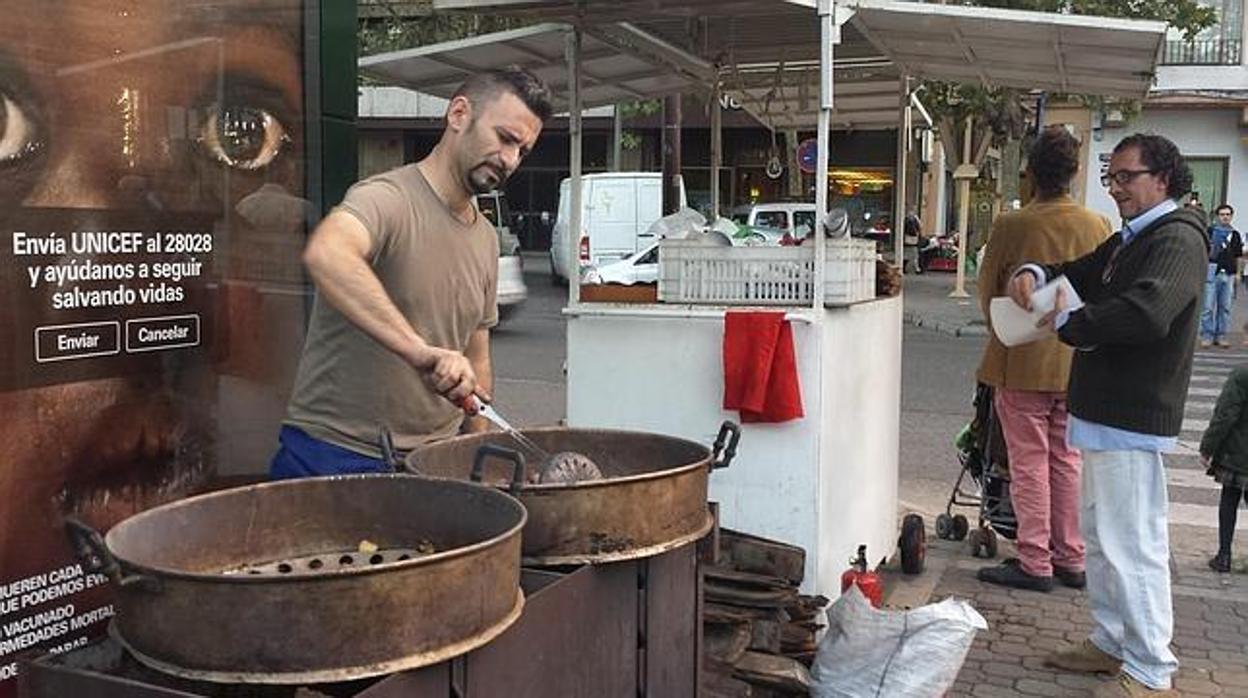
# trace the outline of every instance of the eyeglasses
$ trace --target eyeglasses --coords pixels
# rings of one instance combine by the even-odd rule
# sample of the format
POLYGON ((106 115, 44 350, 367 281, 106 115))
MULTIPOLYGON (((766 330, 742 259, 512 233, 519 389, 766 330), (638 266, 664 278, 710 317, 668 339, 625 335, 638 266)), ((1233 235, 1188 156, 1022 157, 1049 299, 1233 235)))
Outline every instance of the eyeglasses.
POLYGON ((1160 170, 1152 169, 1142 169, 1138 170, 1121 170, 1103 175, 1100 179, 1102 186, 1107 188, 1111 186, 1111 183, 1116 183, 1121 186, 1124 186, 1139 176, 1146 174, 1155 174, 1160 170))

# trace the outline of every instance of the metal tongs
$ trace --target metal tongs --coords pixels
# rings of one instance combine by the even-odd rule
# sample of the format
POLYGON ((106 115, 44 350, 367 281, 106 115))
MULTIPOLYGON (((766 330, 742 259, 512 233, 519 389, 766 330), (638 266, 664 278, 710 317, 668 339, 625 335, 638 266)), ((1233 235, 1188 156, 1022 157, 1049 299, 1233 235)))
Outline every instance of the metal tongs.
POLYGON ((498 427, 538 458, 539 463, 548 463, 552 460, 551 455, 522 433, 516 429, 493 408, 491 404, 484 402, 475 395, 470 395, 461 402, 460 406, 466 413, 483 417, 498 427))

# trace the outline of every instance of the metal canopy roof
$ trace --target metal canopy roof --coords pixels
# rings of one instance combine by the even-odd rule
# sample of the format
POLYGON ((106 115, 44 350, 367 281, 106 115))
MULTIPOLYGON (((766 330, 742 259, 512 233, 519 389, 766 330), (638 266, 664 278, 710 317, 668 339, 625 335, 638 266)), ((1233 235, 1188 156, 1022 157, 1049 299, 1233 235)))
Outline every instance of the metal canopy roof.
MULTIPOLYGON (((567 37, 572 30, 570 25, 549 23, 461 40, 360 58, 360 73, 390 83, 448 99, 467 77, 482 71, 515 63, 529 69, 553 89, 557 109, 567 109, 568 77, 564 55, 567 37)), ((582 98, 586 108, 684 92, 710 92, 714 71, 711 65, 629 25, 605 25, 588 28, 583 34, 581 54, 582 98)))
POLYGON ((813 15, 815 0, 684 0, 677 2, 666 0, 433 0, 435 10, 458 10, 479 12, 486 10, 537 19, 567 21, 582 19, 587 23, 608 23, 660 19, 690 19, 760 15, 774 10, 774 6, 789 4, 807 7, 813 15))
POLYGON ((989 85, 1143 99, 1152 85, 1158 52, 1165 35, 1165 23, 1159 22, 883 0, 862 0, 855 9, 852 24, 904 71, 915 77, 958 82, 977 82, 989 85))
MULTIPOLYGON (((858 0, 838 4, 838 21, 852 13, 836 56, 883 55, 895 63, 897 69, 918 78, 1132 98, 1143 98, 1150 87, 1166 25, 1158 22, 888 0, 858 0)), ((585 0, 434 0, 435 8, 498 12, 528 17, 554 18, 592 28, 597 23, 632 22, 643 30, 712 62, 776 63, 818 59, 818 28, 813 0, 585 0), (695 39, 688 39, 688 19, 701 18, 706 29, 695 39)))

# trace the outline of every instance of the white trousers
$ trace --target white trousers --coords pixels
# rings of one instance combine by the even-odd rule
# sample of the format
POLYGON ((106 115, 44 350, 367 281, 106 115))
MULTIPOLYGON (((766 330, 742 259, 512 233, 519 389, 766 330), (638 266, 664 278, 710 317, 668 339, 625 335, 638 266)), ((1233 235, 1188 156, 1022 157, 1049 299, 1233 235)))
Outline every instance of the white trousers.
POLYGON ((1090 641, 1107 653, 1122 659, 1124 672, 1155 690, 1168 688, 1179 663, 1169 647, 1174 629, 1170 579, 1167 516, 1168 504, 1165 473, 1160 453, 1136 450, 1108 451, 1083 450, 1081 529, 1086 542, 1087 593, 1094 626, 1090 641))

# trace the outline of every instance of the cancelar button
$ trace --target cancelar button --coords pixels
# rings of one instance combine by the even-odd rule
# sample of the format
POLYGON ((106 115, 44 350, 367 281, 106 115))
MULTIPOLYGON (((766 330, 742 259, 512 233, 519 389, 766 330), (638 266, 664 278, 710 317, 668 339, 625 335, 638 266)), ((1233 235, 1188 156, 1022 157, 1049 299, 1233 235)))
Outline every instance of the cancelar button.
POLYGON ((200 342, 200 319, 198 315, 186 315, 131 319, 126 321, 126 352, 131 353, 165 350, 186 347, 197 346, 200 342))
POLYGON ((120 350, 120 323, 116 321, 105 321, 40 327, 36 328, 34 333, 36 361, 42 363, 118 354, 120 350))

